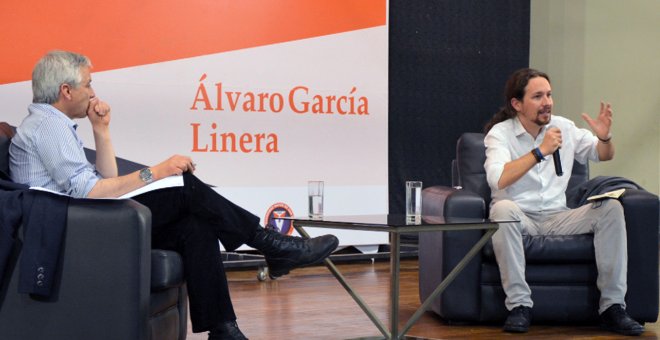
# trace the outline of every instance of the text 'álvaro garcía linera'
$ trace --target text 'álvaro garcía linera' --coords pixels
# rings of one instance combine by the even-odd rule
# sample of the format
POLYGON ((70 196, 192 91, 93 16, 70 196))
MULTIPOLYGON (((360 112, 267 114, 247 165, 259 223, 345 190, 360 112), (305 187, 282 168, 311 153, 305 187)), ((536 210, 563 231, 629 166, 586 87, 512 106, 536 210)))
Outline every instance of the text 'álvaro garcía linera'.
MULTIPOLYGON (((195 111, 255 112, 280 113, 286 109, 299 115, 308 114, 320 115, 365 116, 369 115, 369 102, 367 97, 357 95, 357 87, 352 87, 346 95, 324 95, 310 93, 310 89, 305 86, 295 86, 285 94, 278 92, 224 91, 222 81, 214 84, 215 91, 209 91, 203 81, 207 78, 205 73, 201 78, 190 110, 195 111)), ((262 132, 237 134, 233 132, 218 132, 218 123, 212 123, 210 127, 205 127, 200 123, 191 123, 193 135, 193 143, 192 152, 210 152, 275 153, 279 152, 278 137, 277 133, 262 132)))

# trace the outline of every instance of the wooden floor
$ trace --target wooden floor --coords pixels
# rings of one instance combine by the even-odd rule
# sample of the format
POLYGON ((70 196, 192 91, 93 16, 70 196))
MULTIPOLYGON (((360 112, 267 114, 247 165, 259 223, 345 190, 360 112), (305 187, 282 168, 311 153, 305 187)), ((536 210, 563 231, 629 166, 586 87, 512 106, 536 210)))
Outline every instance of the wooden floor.
MULTIPOLYGON (((297 270, 278 280, 261 282, 257 280, 256 269, 234 269, 228 273, 232 298, 238 318, 238 324, 245 335, 251 339, 351 339, 379 335, 378 330, 325 267, 318 266, 297 270)), ((447 326, 432 313, 427 312, 409 332, 409 336, 436 339, 479 339, 518 338, 523 337, 537 339, 627 339, 631 338, 600 330, 596 327, 576 327, 532 325, 529 333, 522 335, 503 333, 500 326, 447 326)), ((388 324, 389 262, 365 262, 337 265, 349 282, 386 324, 388 324)), ((401 319, 404 324, 420 304, 418 292, 418 264, 416 260, 404 260, 401 264, 401 319)), ((641 338, 656 339, 660 333, 660 323, 646 323, 646 331, 641 338)), ((192 333, 189 325, 188 340, 207 340, 207 335, 203 333, 192 333)))

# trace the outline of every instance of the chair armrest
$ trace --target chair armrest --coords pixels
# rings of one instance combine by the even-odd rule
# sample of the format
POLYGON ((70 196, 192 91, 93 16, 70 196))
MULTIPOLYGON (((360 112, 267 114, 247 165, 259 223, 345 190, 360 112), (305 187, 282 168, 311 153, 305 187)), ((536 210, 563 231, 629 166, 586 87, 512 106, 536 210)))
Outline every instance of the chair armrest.
POLYGON ((71 199, 68 210, 67 222, 61 258, 51 297, 46 299, 37 299, 17 293, 17 265, 14 269, 8 288, 0 293, 0 304, 0 338, 17 338, 80 339, 84 338, 107 339, 148 339, 148 324, 151 264, 151 214, 148 208, 132 200, 105 200, 71 199))
POLYGON ((625 193, 620 199, 624 209, 627 232, 628 254, 628 286, 626 298, 628 312, 639 321, 650 322, 656 322, 659 310, 658 302, 659 296, 658 270, 659 266, 658 250, 659 240, 659 218, 660 212, 658 196, 643 190, 627 189, 625 193))
POLYGON ((167 289, 180 287, 184 283, 183 262, 180 255, 174 251, 158 249, 153 249, 151 252, 151 291, 158 291, 167 289))
POLYGON ((433 186, 424 189, 422 193, 422 211, 423 215, 432 216, 455 217, 477 218, 481 219, 486 217, 486 205, 484 199, 478 195, 470 191, 457 189, 444 186, 433 186))
MULTIPOLYGON (((478 241, 484 235, 482 230, 467 230, 464 231, 428 232, 419 238, 419 284, 420 296, 422 300, 426 299, 435 288, 478 241)), ((436 313, 449 321, 478 321, 480 314, 480 267, 483 258, 480 251, 431 306, 436 313)), ((424 215, 452 217, 460 217, 485 218, 485 202, 481 197, 469 191, 439 186, 424 188, 422 202, 424 215)))
POLYGON ((444 216, 444 212, 445 202, 447 201, 447 197, 455 193, 458 190, 453 188, 444 186, 434 186, 423 189, 422 194, 422 214, 428 216, 444 216))

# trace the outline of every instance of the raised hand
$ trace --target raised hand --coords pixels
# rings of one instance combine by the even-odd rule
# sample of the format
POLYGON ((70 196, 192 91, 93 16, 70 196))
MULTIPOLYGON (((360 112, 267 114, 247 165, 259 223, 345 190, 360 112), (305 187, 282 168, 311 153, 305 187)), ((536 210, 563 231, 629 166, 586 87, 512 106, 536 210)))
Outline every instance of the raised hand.
POLYGON ((612 123, 612 109, 610 103, 605 103, 601 102, 599 115, 594 119, 585 113, 582 114, 582 118, 587 122, 592 130, 600 140, 608 140, 610 137, 610 131, 612 123))
POLYGON ((109 125, 111 116, 110 114, 111 110, 110 106, 105 102, 101 101, 98 97, 94 97, 90 100, 87 112, 87 116, 93 126, 101 125, 105 126, 109 125))

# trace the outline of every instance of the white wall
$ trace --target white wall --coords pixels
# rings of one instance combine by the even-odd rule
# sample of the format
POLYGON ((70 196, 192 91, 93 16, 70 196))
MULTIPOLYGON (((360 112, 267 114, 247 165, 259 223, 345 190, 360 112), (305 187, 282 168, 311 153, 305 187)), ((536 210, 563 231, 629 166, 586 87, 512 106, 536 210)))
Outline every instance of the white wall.
POLYGON ((623 1, 619 0, 531 0, 530 66, 548 73, 552 81, 556 113, 573 119, 579 126, 588 127, 579 115, 584 111, 594 117, 598 112, 600 100, 611 102, 614 110, 613 137, 616 147, 615 160, 591 165, 591 176, 606 175, 622 176, 630 179, 657 195, 660 191, 659 175, 660 158, 660 1, 654 0, 623 1))

